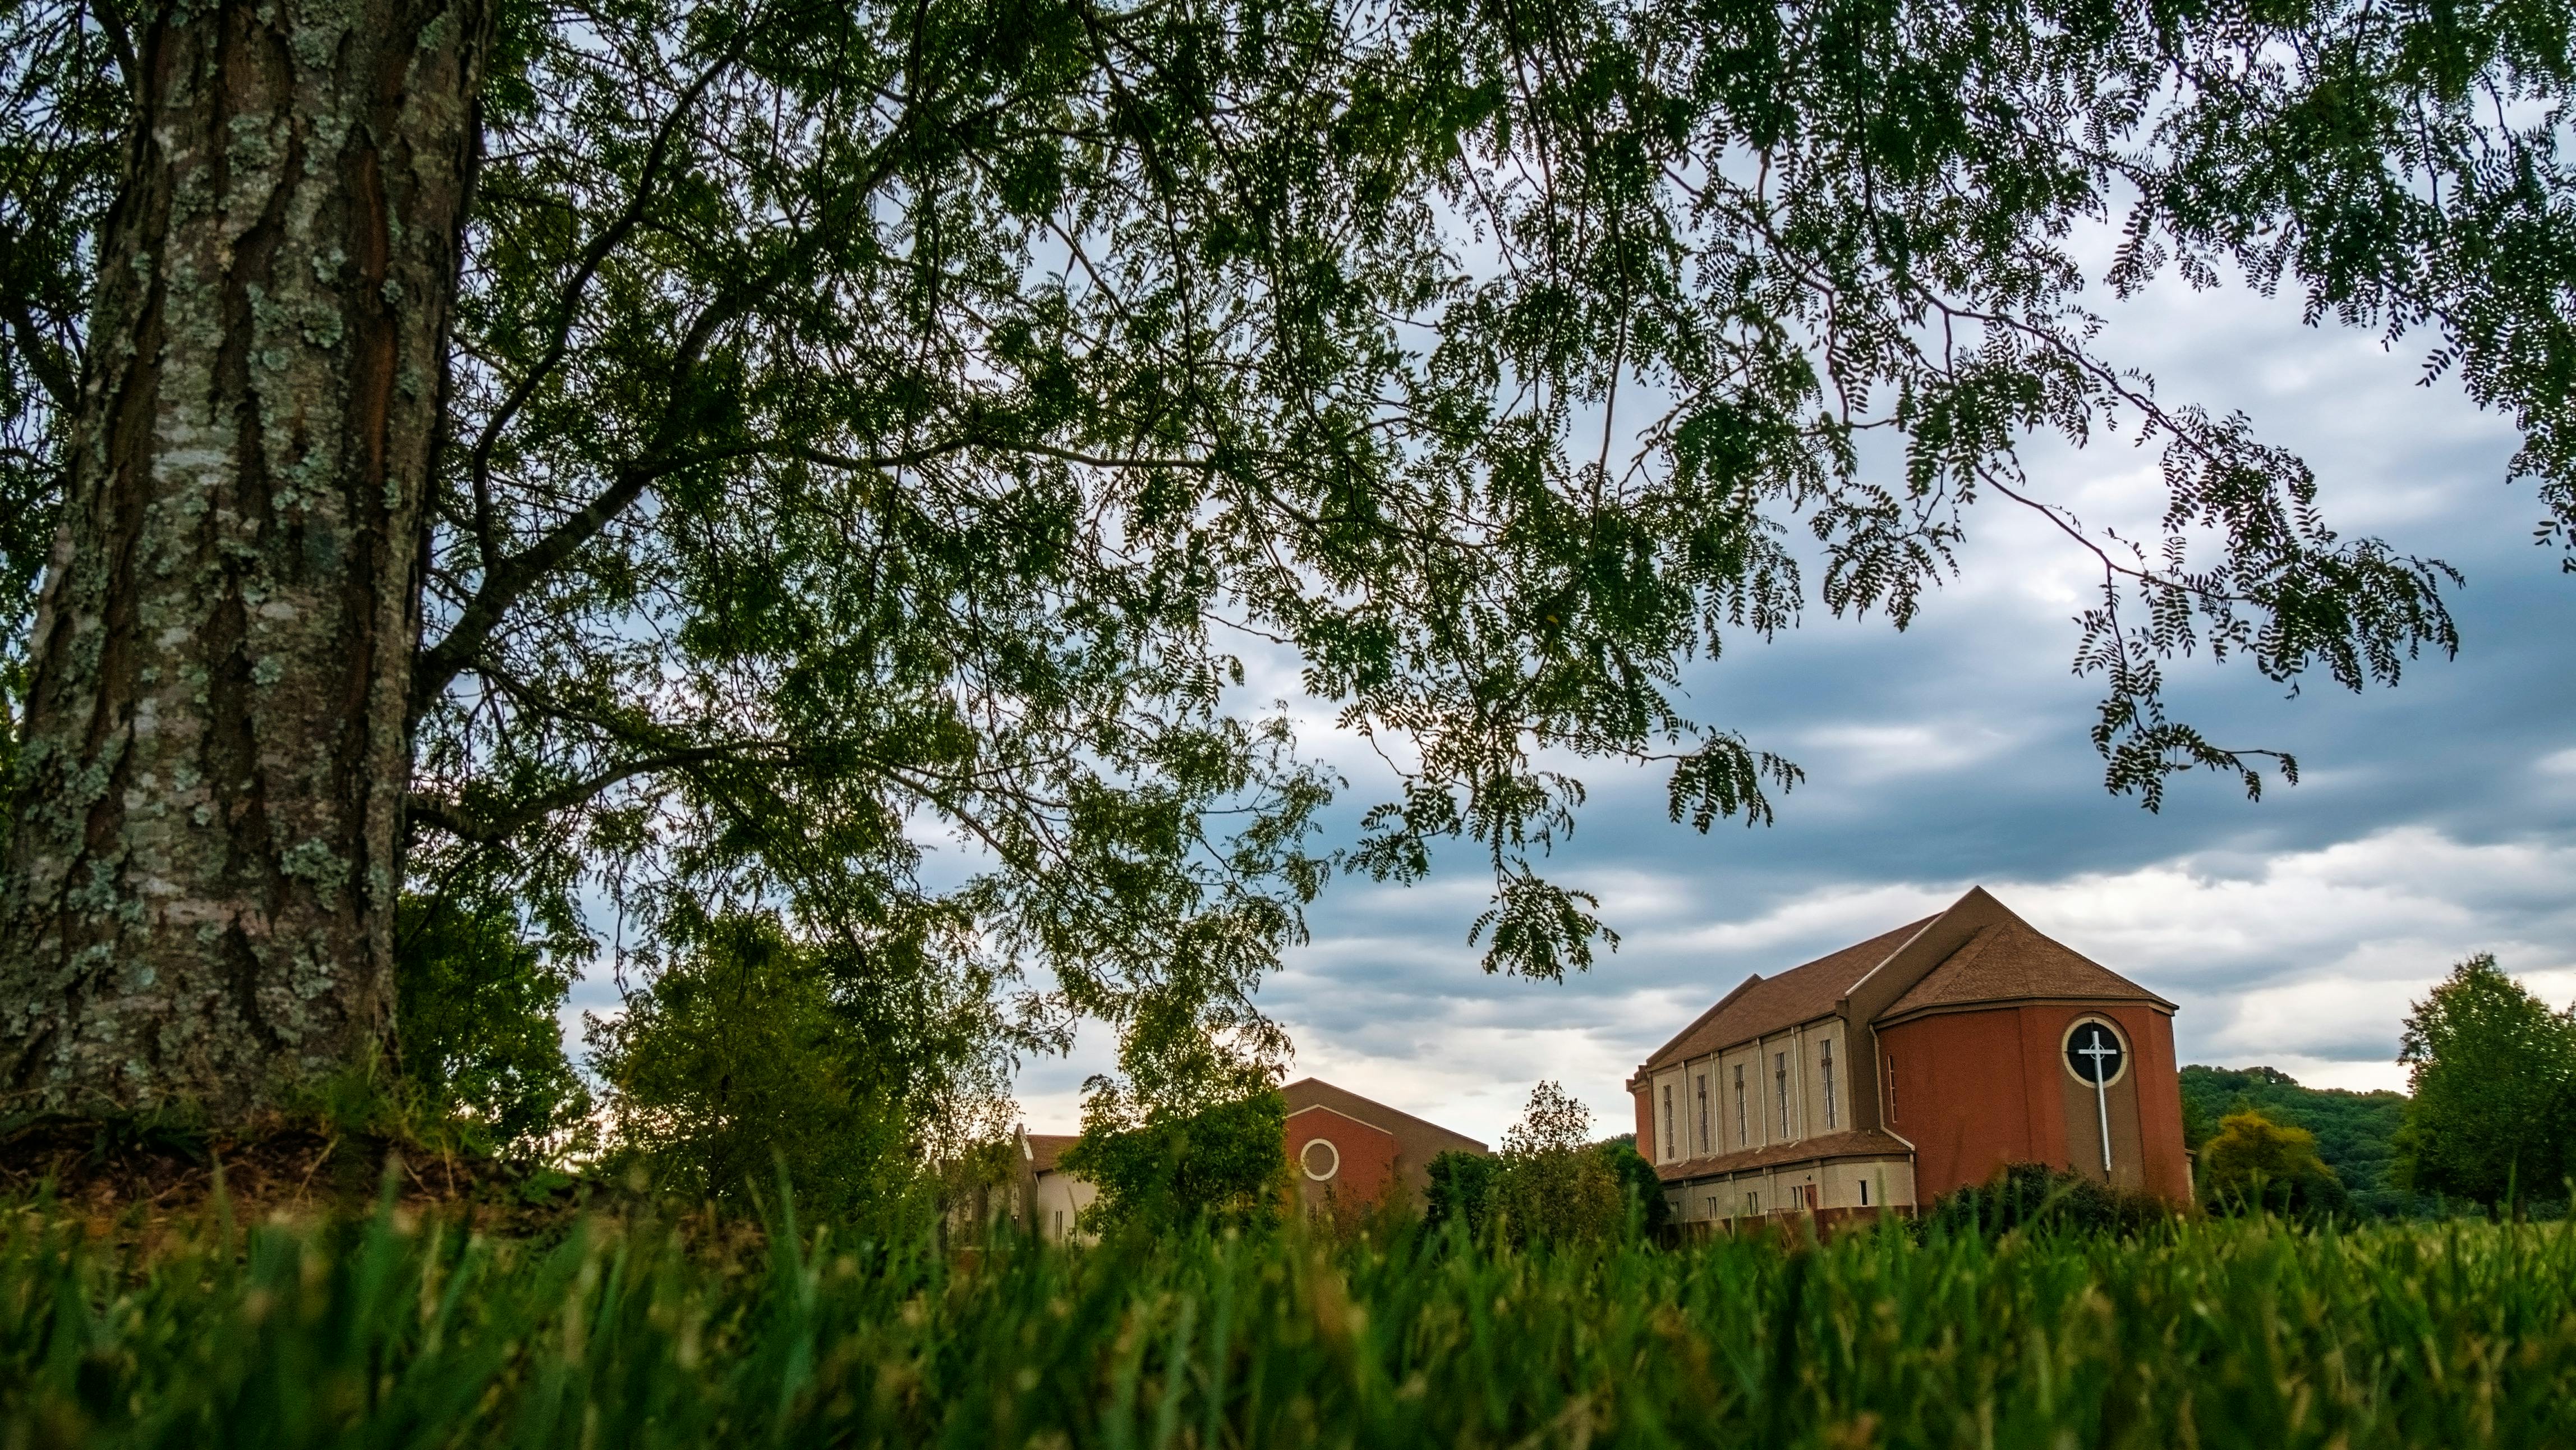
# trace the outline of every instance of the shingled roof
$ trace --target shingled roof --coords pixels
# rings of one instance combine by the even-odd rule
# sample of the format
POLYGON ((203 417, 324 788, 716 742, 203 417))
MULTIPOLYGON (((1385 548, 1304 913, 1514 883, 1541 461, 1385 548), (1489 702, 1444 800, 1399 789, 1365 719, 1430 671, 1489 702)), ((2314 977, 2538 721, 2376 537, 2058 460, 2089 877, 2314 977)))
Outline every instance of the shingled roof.
POLYGON ((1902 995, 1877 1020, 1883 1022, 1924 1009, 2030 998, 2145 1001, 2172 1012, 2175 1005, 2044 935, 2014 917, 1983 928, 1902 995))
POLYGON ((1062 1152, 1076 1142, 1078 1135, 1064 1134, 1023 1134, 1027 1143, 1031 1170, 1040 1173, 1054 1171, 1062 1152))
POLYGON ((1973 888, 1949 909, 1770 977, 1750 977, 1652 1055, 1640 1068, 1640 1077, 1677 1062, 1701 1057, 1841 1011, 1862 1020, 1883 1023, 1915 1013, 1994 1002, 2037 999, 2144 1002, 2170 1014, 2176 1006, 2035 930, 1981 888, 1973 888))
POLYGON ((1771 1144, 1727 1154, 1711 1155, 1656 1165, 1657 1175, 1667 1183, 1788 1164, 1847 1157, 1905 1157, 1911 1151, 1907 1144, 1884 1131, 1864 1129, 1771 1144))
POLYGON ((1928 917, 1770 977, 1752 977, 1658 1050, 1644 1065, 1646 1071, 1686 1058, 1694 1058, 1829 1014, 1855 983, 1936 918, 1928 917))

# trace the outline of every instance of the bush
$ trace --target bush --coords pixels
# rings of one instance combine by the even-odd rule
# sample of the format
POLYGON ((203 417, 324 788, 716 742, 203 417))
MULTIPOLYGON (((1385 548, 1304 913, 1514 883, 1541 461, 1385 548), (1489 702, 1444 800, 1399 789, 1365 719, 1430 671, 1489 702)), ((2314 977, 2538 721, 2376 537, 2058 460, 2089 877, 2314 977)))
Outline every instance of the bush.
POLYGON ((1921 1235, 1974 1235, 1992 1238, 2016 1231, 2024 1232, 2133 1235, 2169 1223, 2175 1215, 2169 1205, 2152 1195, 2119 1191, 2086 1176, 2038 1163, 2005 1164, 1987 1182, 1942 1195, 1917 1223, 1921 1235))
POLYGON ((1452 1150, 1435 1155, 1426 1166, 1428 1181, 1423 1227, 1435 1231, 1450 1223, 1458 1223, 1469 1238, 1480 1242, 1491 1227, 1497 1163, 1491 1156, 1452 1150))
POLYGON ((2201 1151, 2198 1174, 2204 1206, 2223 1212, 2265 1211, 2303 1217, 2338 1215, 2349 1210, 2349 1199, 2338 1177, 2320 1158, 2312 1132, 2276 1123, 2260 1112, 2247 1110, 2227 1115, 2201 1151))
POLYGON ((1182 1114, 1152 1116, 1129 1127, 1101 1105, 1108 1094, 1097 1094, 1086 1109, 1084 1132, 1059 1160, 1062 1170, 1094 1183, 1100 1198, 1082 1214, 1085 1228, 1105 1233, 1128 1229, 1164 1232, 1200 1227, 1263 1227, 1277 1222, 1287 1189, 1288 1162, 1283 1151, 1286 1104, 1276 1091, 1263 1091, 1182 1114))
POLYGON ((398 1053, 402 1077, 431 1113, 456 1121, 487 1150, 517 1157, 540 1156, 563 1148, 587 1126, 591 1097, 564 1052, 559 1014, 577 972, 562 956, 524 939, 518 914, 507 903, 406 894, 399 905, 396 960, 398 1053))
POLYGON ((756 1212, 783 1172, 808 1215, 889 1230, 927 1221, 935 1207, 910 1118, 880 1085, 869 1042, 834 1002, 827 977, 769 916, 743 915, 706 922, 694 950, 667 963, 616 1019, 590 1018, 591 1063, 610 1087, 611 1168, 637 1166, 662 1191, 736 1212, 756 1212))
POLYGON ((1660 1234, 1669 1224, 1672 1209, 1662 1183, 1651 1163, 1635 1150, 1633 1134, 1599 1142, 1593 1149, 1608 1166, 1623 1195, 1634 1227, 1648 1234, 1660 1234))

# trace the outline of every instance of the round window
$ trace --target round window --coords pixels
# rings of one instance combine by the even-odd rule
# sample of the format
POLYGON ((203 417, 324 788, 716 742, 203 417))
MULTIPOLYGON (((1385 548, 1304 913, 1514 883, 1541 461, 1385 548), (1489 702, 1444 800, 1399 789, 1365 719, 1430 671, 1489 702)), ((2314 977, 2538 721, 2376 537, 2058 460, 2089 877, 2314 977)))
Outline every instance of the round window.
POLYGON ((1327 1140, 1316 1138, 1308 1141, 1301 1150, 1300 1159, 1304 1171, 1309 1180, 1328 1181, 1336 1176, 1339 1166, 1339 1156, 1337 1147, 1327 1140))
POLYGON ((2078 1081, 2088 1086, 2107 1086, 2118 1082, 2124 1076, 2128 1057, 2127 1047, 2114 1024, 2099 1018, 2087 1017, 2078 1020, 2067 1029, 2063 1045, 2067 1069, 2078 1081))

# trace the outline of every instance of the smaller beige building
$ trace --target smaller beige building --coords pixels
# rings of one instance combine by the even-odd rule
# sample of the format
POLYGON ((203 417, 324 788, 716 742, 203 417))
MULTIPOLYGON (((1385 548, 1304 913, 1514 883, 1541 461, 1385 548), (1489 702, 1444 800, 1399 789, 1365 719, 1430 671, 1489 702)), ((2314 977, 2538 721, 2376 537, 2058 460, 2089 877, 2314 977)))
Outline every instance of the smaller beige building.
POLYGON ((1031 1213, 1029 1221, 1040 1236, 1055 1243, 1077 1235, 1088 1241, 1078 1228, 1080 1214, 1097 1199, 1098 1191, 1090 1181, 1062 1172, 1057 1165, 1060 1155, 1076 1141, 1076 1134, 1031 1134, 1022 1129, 1016 1136, 1023 1177, 1023 1188, 1031 1213))

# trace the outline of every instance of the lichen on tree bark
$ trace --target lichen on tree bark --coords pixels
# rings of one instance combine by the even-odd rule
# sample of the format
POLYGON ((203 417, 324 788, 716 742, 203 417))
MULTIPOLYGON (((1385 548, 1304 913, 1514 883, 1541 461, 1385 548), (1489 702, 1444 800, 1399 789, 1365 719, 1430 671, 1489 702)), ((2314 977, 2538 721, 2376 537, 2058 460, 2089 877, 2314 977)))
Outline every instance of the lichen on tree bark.
POLYGON ((445 326, 454 291, 489 10, 485 0, 239 0, 157 11, 139 35, 138 118, 122 192, 107 229, 69 465, 66 513, 43 587, 0 922, 0 1091, 14 1106, 83 1110, 199 1105, 223 1118, 252 1113, 292 1085, 361 1060, 389 1030, 399 811, 408 776, 406 705, 417 635, 422 509, 439 431, 445 326))

